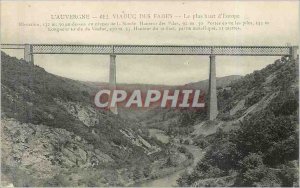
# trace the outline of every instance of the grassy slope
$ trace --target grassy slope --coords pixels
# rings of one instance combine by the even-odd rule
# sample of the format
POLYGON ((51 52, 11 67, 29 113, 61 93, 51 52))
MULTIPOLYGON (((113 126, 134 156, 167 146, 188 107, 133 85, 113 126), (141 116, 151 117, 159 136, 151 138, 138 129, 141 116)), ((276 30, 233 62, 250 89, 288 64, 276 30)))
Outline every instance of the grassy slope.
MULTIPOLYGON (((60 77, 47 73, 44 69, 37 66, 31 66, 26 63, 20 63, 18 59, 9 56, 1 52, 2 62, 2 81, 2 117, 13 118, 23 123, 42 124, 52 127, 65 129, 83 138, 112 157, 113 159, 121 164, 125 164, 124 157, 129 158, 139 158, 147 157, 144 153, 141 148, 135 146, 119 131, 120 129, 131 128, 137 130, 137 126, 106 111, 97 111, 100 118, 99 124, 93 127, 88 127, 81 121, 70 114, 61 106, 54 101, 58 98, 63 101, 78 103, 84 106, 92 106, 92 101, 91 97, 94 91, 91 87, 76 81, 60 77), (115 143, 120 144, 130 149, 126 151, 113 147, 111 143, 115 143), (129 152, 130 150, 135 152, 129 152)), ((144 133, 140 131, 139 134, 143 135, 144 133)))
POLYGON ((299 160, 298 153, 298 143, 299 139, 298 130, 298 78, 298 64, 294 62, 284 60, 282 63, 278 61, 261 70, 248 75, 229 86, 229 90, 220 89, 218 92, 219 117, 215 123, 224 122, 228 124, 238 123, 237 130, 225 131, 221 128, 214 134, 206 138, 200 137, 199 143, 203 142, 210 143, 203 161, 199 162, 197 166, 192 173, 183 175, 178 181, 181 186, 187 186, 191 185, 198 186, 229 186, 233 185, 238 186, 290 186, 297 185, 298 178, 297 165, 293 162, 299 160), (242 107, 234 114, 229 112, 238 105, 242 107), (240 101, 244 101, 243 105, 239 105, 240 101))

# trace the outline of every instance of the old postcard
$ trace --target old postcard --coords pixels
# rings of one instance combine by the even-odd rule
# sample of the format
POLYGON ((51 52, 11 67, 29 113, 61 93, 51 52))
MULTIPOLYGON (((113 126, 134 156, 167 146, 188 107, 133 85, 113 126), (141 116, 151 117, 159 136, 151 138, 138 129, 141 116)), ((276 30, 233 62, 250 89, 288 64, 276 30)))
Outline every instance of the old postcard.
POLYGON ((299 179, 299 0, 234 1, 86 1, 82 0, 50 1, 5 1, 1 2, 1 187, 266 187, 299 187, 299 179))

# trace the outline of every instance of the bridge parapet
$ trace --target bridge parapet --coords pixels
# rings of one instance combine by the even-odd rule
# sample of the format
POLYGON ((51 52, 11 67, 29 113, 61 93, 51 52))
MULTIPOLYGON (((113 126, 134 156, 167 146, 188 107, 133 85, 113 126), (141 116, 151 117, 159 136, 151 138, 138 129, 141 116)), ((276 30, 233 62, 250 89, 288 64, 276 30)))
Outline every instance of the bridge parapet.
MULTIPOLYGON (((298 47, 280 46, 187 46, 165 45, 93 45, 51 44, 32 44, 32 53, 35 54, 104 54, 108 55, 112 54, 121 55, 212 55, 212 48, 215 55, 242 56, 288 56, 295 53, 294 49, 298 47)), ((7 49, 24 49, 26 45, 22 44, 2 44, 0 48, 7 49)))

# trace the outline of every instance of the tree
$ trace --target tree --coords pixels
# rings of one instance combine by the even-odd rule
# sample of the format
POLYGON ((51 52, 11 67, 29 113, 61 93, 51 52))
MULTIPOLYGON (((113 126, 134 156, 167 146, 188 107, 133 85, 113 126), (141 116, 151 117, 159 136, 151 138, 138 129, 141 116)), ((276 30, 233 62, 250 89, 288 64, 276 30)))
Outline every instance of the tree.
POLYGON ((260 182, 262 178, 266 175, 267 171, 267 170, 263 162, 261 155, 255 153, 251 153, 243 159, 240 163, 240 173, 236 181, 237 186, 241 186, 252 187, 256 185, 256 183, 260 182))

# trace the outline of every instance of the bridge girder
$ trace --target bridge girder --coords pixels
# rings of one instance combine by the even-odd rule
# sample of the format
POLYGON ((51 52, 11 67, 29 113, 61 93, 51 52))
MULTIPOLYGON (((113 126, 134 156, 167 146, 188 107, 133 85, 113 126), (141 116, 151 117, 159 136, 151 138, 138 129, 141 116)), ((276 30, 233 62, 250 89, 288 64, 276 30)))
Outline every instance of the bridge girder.
MULTIPOLYGON (((287 56, 291 55, 292 47, 293 49, 296 47, 286 46, 187 46, 165 45, 98 45, 58 44, 30 44, 32 48, 31 54, 99 54, 108 55, 112 54, 119 55, 215 55, 238 56, 287 56)), ((1 47, 3 49, 22 49, 26 45, 18 44, 2 44, 1 47)))

